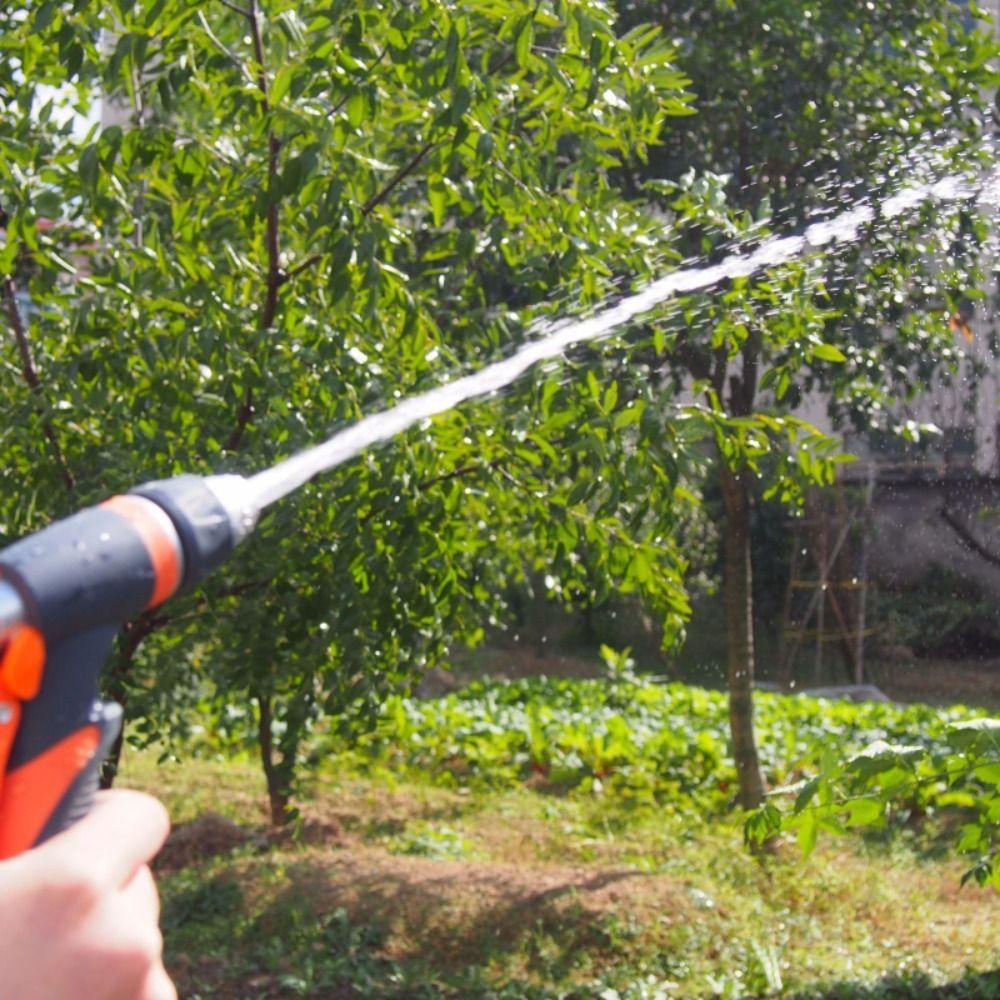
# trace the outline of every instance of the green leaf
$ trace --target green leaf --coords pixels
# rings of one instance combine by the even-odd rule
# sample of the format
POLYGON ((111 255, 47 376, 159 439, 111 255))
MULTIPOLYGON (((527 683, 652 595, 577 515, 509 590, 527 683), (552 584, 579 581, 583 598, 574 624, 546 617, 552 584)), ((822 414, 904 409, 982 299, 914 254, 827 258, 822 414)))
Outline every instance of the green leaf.
POLYGON ((846 362, 847 358, 845 354, 838 348, 831 344, 825 343, 821 343, 813 346, 811 350, 812 355, 821 360, 833 363, 841 363, 846 362))
POLYGON ((488 161, 492 155, 495 147, 495 143, 492 135, 488 132, 482 132, 479 136, 476 147, 476 153, 477 159, 481 162, 488 161))
POLYGON ((77 272, 77 268, 71 263, 49 248, 44 254, 45 259, 57 268, 67 274, 76 276, 77 272))
POLYGON ((764 805, 750 813, 744 823, 744 839, 747 844, 759 846, 781 831, 781 812, 771 803, 765 803, 764 805))
POLYGON ((850 800, 847 804, 848 817, 847 826, 851 827, 866 826, 877 823, 884 818, 885 806, 883 802, 877 799, 864 798, 850 800))
POLYGON ((799 813, 809 805, 815 796, 819 788, 820 782, 820 778, 817 776, 805 782, 797 795, 794 806, 794 812, 799 813))
POLYGON ((613 411, 618 399, 619 391, 617 381, 612 381, 608 386, 604 393, 603 400, 601 404, 601 408, 604 413, 609 414, 613 411))
POLYGON ((808 857, 815 849, 819 827, 819 821, 815 810, 808 810, 801 814, 797 828, 797 840, 803 857, 808 857))
POLYGON ((17 258, 18 246, 14 240, 8 240, 0 249, 0 276, 6 276, 10 274, 17 258))
POLYGON ((441 177, 429 177, 427 184, 428 199, 434 224, 439 225, 444 221, 448 199, 447 190, 441 177))
POLYGON ((602 392, 600 384, 593 369, 588 369, 586 373, 586 384, 591 397, 595 403, 600 404, 602 392))
POLYGON ((973 774, 980 780, 995 787, 1000 788, 1000 762, 995 763, 990 763, 978 766, 973 770, 973 774))
POLYGON ((351 126, 357 128, 364 122, 366 114, 367 104, 363 93, 357 90, 348 97, 345 108, 348 121, 351 126))
POLYGON ((1000 719, 994 718, 980 718, 953 724, 949 729, 949 741, 954 745, 963 749, 984 752, 1000 747, 1000 719))
POLYGON ((527 67, 534 39, 534 27, 532 19, 528 16, 525 20, 515 40, 515 56, 518 67, 523 69, 527 67))
POLYGON ((287 93, 293 80, 295 71, 297 66, 293 63, 281 67, 275 74, 271 82, 269 93, 269 98, 272 106, 279 104, 287 93))
POLYGON ((81 182, 86 189, 92 191, 96 189, 100 168, 97 144, 92 144, 84 148, 80 156, 78 170, 81 182))

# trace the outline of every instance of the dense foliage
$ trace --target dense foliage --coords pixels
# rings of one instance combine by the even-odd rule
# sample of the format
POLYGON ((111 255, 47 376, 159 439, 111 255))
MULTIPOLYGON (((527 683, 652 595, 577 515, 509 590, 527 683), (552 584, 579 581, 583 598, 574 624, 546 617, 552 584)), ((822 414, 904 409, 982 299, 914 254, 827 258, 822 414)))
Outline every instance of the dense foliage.
MULTIPOLYGON (((446 787, 534 785, 655 803, 671 812, 717 815, 733 808, 736 775, 728 747, 726 698, 722 692, 628 675, 590 681, 541 677, 504 683, 485 680, 439 699, 389 698, 382 708, 376 728, 351 751, 335 737, 319 738, 316 754, 339 752, 366 766, 418 771, 446 787)), ((756 698, 762 762, 770 786, 786 785, 824 764, 861 751, 875 738, 888 743, 905 742, 936 759, 953 752, 954 726, 985 725, 976 709, 829 701, 759 692, 756 698)), ((943 781, 925 783, 897 808, 905 819, 908 810, 971 803, 943 781)))
POLYGON ((991 100, 997 89, 997 41, 981 8, 942 0, 765 0, 751 4, 720 0, 681 5, 622 0, 623 20, 653 21, 678 43, 677 62, 690 78, 699 114, 683 120, 654 150, 646 163, 629 164, 622 182, 630 190, 656 193, 678 216, 678 238, 684 254, 720 257, 734 241, 759 240, 780 223, 785 229, 874 202, 876 220, 849 246, 777 281, 772 271, 685 305, 666 326, 664 367, 679 385, 692 385, 719 420, 714 438, 723 508, 722 540, 733 738, 740 767, 741 800, 756 805, 763 795, 750 709, 755 660, 750 543, 752 498, 757 487, 783 499, 794 499, 802 480, 823 483, 826 472, 787 430, 787 420, 817 388, 837 419, 863 429, 915 434, 899 420, 893 405, 949 370, 961 353, 946 322, 963 301, 983 298, 986 278, 978 252, 988 233, 988 221, 967 204, 927 202, 899 219, 879 219, 878 200, 889 192, 952 172, 975 172, 991 162, 991 100))
MULTIPOLYGON (((447 786, 532 784, 657 805, 668 812, 704 816, 730 812, 735 802, 738 777, 729 739, 727 701, 719 692, 643 679, 621 670, 606 681, 582 681, 536 678, 504 684, 483 681, 436 701, 391 697, 383 707, 377 727, 347 758, 364 765, 416 770, 447 786)), ((821 830, 841 833, 850 828, 895 826, 941 813, 958 819, 957 850, 971 860, 967 876, 1000 889, 1000 721, 961 706, 946 709, 872 702, 820 701, 807 697, 757 693, 755 719, 765 780, 775 790, 768 803, 747 817, 747 840, 757 845, 784 829, 794 831, 804 851, 810 853, 821 830), (781 808, 790 789, 796 795, 783 815, 781 808)), ((331 742, 320 740, 318 753, 326 755, 331 742)))
MULTIPOLYGON (((248 801, 248 790, 260 787, 251 761, 195 758, 165 766, 149 753, 129 753, 122 779, 164 797, 184 831, 160 875, 169 967, 183 996, 322 996, 413 998, 666 1000, 670 997, 755 997, 992 1000, 998 988, 1000 894, 957 889, 959 866, 943 851, 940 836, 954 810, 871 834, 826 839, 806 865, 794 843, 756 854, 741 851, 739 826, 689 805, 676 812, 606 781, 600 791, 568 788, 537 777, 512 778, 501 756, 472 775, 446 759, 452 781, 432 767, 405 765, 417 742, 410 735, 405 752, 329 757, 304 789, 300 837, 266 835, 262 802, 248 801), (226 828, 247 846, 218 854, 226 828)), ((594 700, 592 691, 573 700, 550 685, 551 699, 534 690, 531 704, 594 700)), ((427 713, 407 707, 411 722, 422 722, 427 713)))
POLYGON ((884 827, 901 808, 908 811, 958 807, 962 820, 956 847, 972 862, 963 879, 1000 888, 1000 718, 979 718, 953 723, 939 740, 929 743, 907 732, 898 735, 907 742, 893 743, 884 738, 875 740, 856 753, 845 756, 825 750, 819 762, 818 773, 791 786, 775 789, 772 800, 747 818, 746 833, 748 841, 757 845, 784 829, 794 830, 806 855, 812 851, 820 831, 841 832, 850 827, 884 827), (783 798, 794 793, 794 801, 783 798))
MULTIPOLYGON (((731 812, 735 773, 727 745, 725 695, 630 675, 625 657, 611 657, 616 675, 603 680, 484 681, 441 699, 389 699, 374 732, 359 746, 320 730, 309 745, 319 767, 304 788, 299 836, 266 834, 252 762, 220 752, 217 733, 203 733, 205 754, 166 766, 149 753, 129 754, 124 779, 163 796, 185 829, 161 874, 169 965, 185 996, 353 996, 563 1000, 579 997, 661 1000, 675 996, 987 1000, 997 995, 1000 895, 958 886, 960 868, 945 848, 974 814, 966 793, 987 788, 983 779, 947 790, 940 781, 905 791, 876 832, 845 823, 846 835, 824 838, 806 865, 792 836, 759 852, 740 851, 739 815, 731 812), (243 847, 228 853, 220 813, 236 822, 227 829, 243 847)), ((768 779, 786 782, 861 748, 872 734, 948 755, 952 728, 986 725, 975 709, 834 702, 764 693, 757 700, 768 779)))

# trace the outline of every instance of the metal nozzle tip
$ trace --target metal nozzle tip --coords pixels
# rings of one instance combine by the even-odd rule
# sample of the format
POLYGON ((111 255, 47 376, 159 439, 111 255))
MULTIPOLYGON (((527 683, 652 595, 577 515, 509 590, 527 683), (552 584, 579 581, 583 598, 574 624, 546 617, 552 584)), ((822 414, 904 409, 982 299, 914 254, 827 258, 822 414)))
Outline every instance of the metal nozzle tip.
POLYGON ((0 580, 0 643, 7 639, 7 634, 25 621, 24 609, 19 595, 15 589, 7 582, 0 580))
POLYGON ((254 529, 259 519, 261 510, 255 499, 248 480, 239 475, 226 474, 209 476, 204 479, 204 484, 215 496, 228 515, 233 535, 234 546, 243 541, 254 529))

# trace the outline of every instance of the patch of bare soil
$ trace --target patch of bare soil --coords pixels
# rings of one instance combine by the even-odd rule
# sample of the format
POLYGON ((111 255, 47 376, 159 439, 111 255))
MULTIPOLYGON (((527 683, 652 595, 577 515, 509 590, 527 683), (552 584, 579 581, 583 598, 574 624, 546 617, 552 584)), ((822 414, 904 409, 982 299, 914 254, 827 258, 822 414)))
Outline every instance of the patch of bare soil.
POLYGON ((425 956, 432 941, 435 962, 466 963, 470 953, 510 944, 532 930, 570 933, 576 947, 607 944, 601 922, 606 916, 631 917, 646 924, 671 924, 687 919, 692 905, 676 879, 662 875, 651 875, 623 866, 608 868, 560 865, 530 866, 462 860, 439 860, 390 854, 378 848, 356 845, 347 850, 306 849, 288 869, 288 892, 300 898, 312 898, 318 913, 342 906, 354 920, 378 923, 387 933, 384 953, 393 958, 425 956))
POLYGON ((961 703, 994 709, 1000 707, 1000 659, 977 661, 955 661, 914 659, 887 665, 876 665, 873 672, 878 684, 893 700, 911 702, 919 701, 939 705, 961 703))
POLYGON ((596 659, 559 652, 545 653, 528 646, 515 645, 508 647, 485 646, 464 657, 458 656, 451 670, 432 668, 422 679, 415 692, 419 697, 439 697, 458 689, 483 676, 489 676, 498 680, 512 680, 540 676, 593 679, 604 675, 602 664, 596 659))

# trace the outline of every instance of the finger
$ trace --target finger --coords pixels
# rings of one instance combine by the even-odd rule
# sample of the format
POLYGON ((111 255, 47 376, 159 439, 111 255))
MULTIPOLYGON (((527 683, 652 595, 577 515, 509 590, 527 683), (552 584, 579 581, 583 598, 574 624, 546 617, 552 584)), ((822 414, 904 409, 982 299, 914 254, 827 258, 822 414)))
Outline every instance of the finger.
POLYGON ((150 796, 135 791, 117 790, 98 794, 90 814, 37 849, 36 853, 44 852, 46 864, 63 862, 76 872, 83 864, 96 885, 122 888, 130 882, 142 865, 150 861, 162 845, 169 831, 169 817, 163 805, 150 796))
POLYGON ((177 1000, 178 995, 174 985, 162 964, 158 964, 150 972, 143 987, 135 1000, 177 1000))

